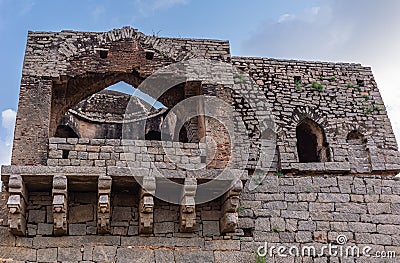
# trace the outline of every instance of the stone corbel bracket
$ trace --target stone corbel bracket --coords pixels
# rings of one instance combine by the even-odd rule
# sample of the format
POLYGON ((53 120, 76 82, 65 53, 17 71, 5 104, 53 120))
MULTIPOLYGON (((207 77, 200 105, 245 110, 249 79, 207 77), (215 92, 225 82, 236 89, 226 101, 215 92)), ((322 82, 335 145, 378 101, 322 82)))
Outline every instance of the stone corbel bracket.
POLYGON ((103 175, 99 177, 98 182, 98 204, 97 215, 98 221, 97 225, 99 234, 105 234, 110 233, 110 220, 111 202, 110 204, 111 197, 112 177, 103 175))
POLYGON ((24 236, 26 232, 26 206, 28 198, 27 191, 25 185, 21 176, 19 175, 11 175, 9 179, 9 191, 8 189, 10 195, 8 199, 7 205, 8 211, 8 221, 10 232, 15 235, 24 236))
POLYGON ((236 180, 233 184, 230 190, 226 193, 223 198, 222 211, 222 216, 220 222, 220 227, 221 233, 226 233, 235 232, 238 222, 238 213, 239 201, 239 197, 243 189, 243 185, 241 180, 236 180))
POLYGON ((196 224, 196 215, 195 198, 197 187, 197 182, 195 178, 186 178, 183 186, 180 210, 180 232, 193 232, 196 224))
POLYGON ((156 186, 156 182, 154 177, 147 176, 143 178, 142 186, 140 190, 139 201, 139 233, 144 234, 151 234, 153 231, 154 205, 154 201, 153 197, 155 194, 156 186))
POLYGON ((67 234, 67 221, 68 203, 67 177, 60 175, 55 175, 53 178, 53 188, 52 192, 53 196, 53 201, 52 205, 53 207, 54 229, 54 235, 58 236, 67 234))

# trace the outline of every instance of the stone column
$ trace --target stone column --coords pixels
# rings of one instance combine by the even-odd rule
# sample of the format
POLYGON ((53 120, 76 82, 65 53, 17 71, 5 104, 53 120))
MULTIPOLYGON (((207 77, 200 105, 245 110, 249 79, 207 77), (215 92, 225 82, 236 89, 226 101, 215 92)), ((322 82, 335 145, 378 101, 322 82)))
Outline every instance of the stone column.
POLYGON ((9 191, 8 189, 10 195, 8 199, 7 206, 9 211, 8 216, 8 221, 10 232, 15 235, 24 236, 26 231, 26 206, 28 198, 27 191, 25 185, 21 176, 19 175, 11 175, 9 179, 9 191))
POLYGON ((221 233, 235 232, 238 222, 238 215, 239 197, 243 188, 242 180, 237 180, 233 185, 231 189, 224 195, 223 199, 222 212, 222 216, 220 221, 220 225, 221 233))
POLYGON ((196 222, 196 217, 195 198, 197 187, 197 182, 195 178, 186 178, 183 186, 182 193, 180 212, 180 232, 193 232, 196 222))
POLYGON ((147 176, 143 178, 142 187, 140 190, 139 201, 139 233, 144 234, 151 234, 153 231, 153 225, 154 201, 153 196, 155 195, 156 185, 155 178, 153 177, 147 176))
POLYGON ((101 234, 105 234, 110 233, 110 220, 111 202, 110 204, 111 195, 112 177, 103 175, 99 177, 98 184, 98 203, 97 216, 98 224, 97 222, 98 229, 98 233, 101 234))
POLYGON ((53 191, 52 189, 53 197, 53 206, 54 228, 54 235, 58 236, 67 234, 67 223, 68 199, 67 180, 67 176, 57 175, 53 177, 53 191))

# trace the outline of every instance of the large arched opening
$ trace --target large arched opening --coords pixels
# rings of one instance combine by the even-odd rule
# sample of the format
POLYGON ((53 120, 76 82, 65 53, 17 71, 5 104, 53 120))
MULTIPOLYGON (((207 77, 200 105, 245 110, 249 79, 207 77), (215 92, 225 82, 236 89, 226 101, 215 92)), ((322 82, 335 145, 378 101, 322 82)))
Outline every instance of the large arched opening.
POLYGON ((297 146, 298 157, 300 163, 321 162, 325 162, 329 161, 330 156, 329 155, 328 142, 327 144, 325 133, 323 128, 314 121, 308 118, 306 118, 298 124, 296 128, 297 146))

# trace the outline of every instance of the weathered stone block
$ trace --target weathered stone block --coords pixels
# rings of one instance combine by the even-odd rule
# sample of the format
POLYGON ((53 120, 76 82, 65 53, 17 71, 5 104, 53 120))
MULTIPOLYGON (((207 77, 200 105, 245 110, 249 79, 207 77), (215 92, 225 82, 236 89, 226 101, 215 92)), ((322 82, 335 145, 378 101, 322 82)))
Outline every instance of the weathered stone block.
POLYGON ((37 261, 40 262, 56 262, 57 260, 57 248, 49 248, 45 249, 38 249, 37 252, 37 261))
POLYGON ((45 221, 46 215, 46 211, 44 210, 29 210, 28 222, 31 223, 44 223, 45 221))
POLYGON ((8 259, 12 261, 10 262, 16 262, 20 261, 25 262, 36 262, 37 260, 37 256, 36 251, 35 249, 20 247, 0 246, 0 259, 8 259))
POLYGON ((158 263, 168 263, 173 262, 175 261, 173 251, 171 250, 154 250, 155 258, 155 262, 158 263))
POLYGON ((91 260, 98 262, 115 262, 115 259, 117 251, 117 247, 109 246, 95 246, 93 250, 92 258, 94 258, 91 260))
POLYGON ((206 236, 210 236, 219 235, 220 233, 219 225, 219 221, 203 221, 203 235, 206 236))
POLYGON ((83 257, 83 253, 81 251, 80 247, 70 248, 66 248, 60 247, 62 248, 58 248, 58 261, 69 261, 67 262, 76 261, 81 261, 83 257))
POLYGON ((94 220, 94 206, 90 204, 86 205, 72 206, 70 206, 69 211, 69 217, 68 222, 72 224, 78 223, 82 223, 92 221, 94 220))
POLYGON ((38 225, 37 234, 40 235, 49 236, 53 234, 53 224, 39 223, 38 225))
POLYGON ((112 221, 130 221, 132 218, 132 214, 131 207, 113 207, 113 210, 111 218, 112 218, 112 221))
POLYGON ((214 262, 214 258, 213 253, 212 251, 201 251, 194 250, 190 251, 174 251, 175 261, 177 263, 196 262, 214 262))
POLYGON ((174 222, 163 222, 161 223, 154 223, 154 233, 157 234, 173 233, 174 231, 174 222))
POLYGON ((77 236, 86 235, 86 224, 69 224, 68 229, 69 235, 73 236, 77 236))
POLYGON ((131 263, 133 258, 134 260, 135 258, 136 263, 143 263, 154 262, 155 259, 153 250, 142 248, 118 248, 117 253, 117 263, 131 263))

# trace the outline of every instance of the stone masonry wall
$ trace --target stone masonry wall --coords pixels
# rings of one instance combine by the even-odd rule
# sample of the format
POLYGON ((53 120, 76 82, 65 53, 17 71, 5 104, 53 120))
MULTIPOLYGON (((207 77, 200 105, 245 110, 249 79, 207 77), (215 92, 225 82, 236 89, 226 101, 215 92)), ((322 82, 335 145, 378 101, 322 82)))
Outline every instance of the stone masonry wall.
POLYGON ((65 138, 49 138, 49 151, 47 163, 48 166, 92 166, 103 167, 108 166, 127 167, 129 162, 130 167, 137 168, 156 168, 173 170, 177 169, 177 165, 183 165, 187 168, 194 168, 202 165, 202 157, 206 157, 206 149, 204 143, 191 143, 169 142, 153 141, 131 140, 109 139, 65 138))
MULTIPOLYGON (((371 176, 366 177, 336 176, 295 177, 270 175, 266 177, 260 186, 254 191, 245 190, 241 197, 239 213, 239 225, 237 231, 233 234, 221 236, 218 231, 219 206, 218 201, 199 206, 197 210, 198 230, 191 234, 184 234, 177 231, 178 207, 157 201, 155 205, 155 233, 151 236, 137 235, 137 215, 132 196, 122 194, 113 196, 114 208, 112 215, 113 229, 115 236, 103 236, 95 235, 92 211, 96 193, 71 193, 71 205, 77 208, 70 218, 75 223, 70 223, 70 236, 52 237, 48 229, 51 221, 48 207, 51 202, 48 194, 31 192, 29 206, 33 208, 28 217, 31 235, 37 234, 33 237, 14 237, 8 233, 5 210, 0 210, 1 225, 0 230, 0 260, 34 262, 196 262, 255 262, 255 250, 267 241, 269 246, 288 245, 292 246, 313 245, 318 248, 329 243, 335 244, 338 235, 345 235, 349 241, 346 245, 371 246, 373 254, 377 251, 395 252, 400 256, 400 181, 396 181, 389 177, 371 176)), ((275 255, 274 259, 266 258, 268 262, 399 262, 394 258, 351 258, 326 257, 280 258, 275 255)), ((1 194, 1 207, 4 207, 6 197, 1 194)))
MULTIPOLYGON (((362 161, 354 172, 367 172, 400 169, 399 161, 400 155, 387 112, 370 68, 355 64, 299 61, 258 58, 232 57, 232 64, 243 72, 238 74, 239 78, 248 75, 256 82, 253 89, 255 94, 260 87, 270 107, 276 124, 278 147, 281 160, 281 169, 288 170, 294 168, 293 164, 298 163, 298 158, 296 142, 296 126, 306 117, 318 123, 324 129, 331 154, 331 162, 349 162, 349 145, 346 139, 349 133, 353 131, 358 131, 366 137, 366 148, 368 148, 371 167, 367 171, 362 167, 366 165, 362 161)), ((257 137, 258 120, 248 105, 240 96, 234 99, 238 110, 243 115, 250 133, 257 137)), ((262 98, 254 98, 256 104, 262 98)), ((353 159, 353 166, 357 164, 353 159)))

